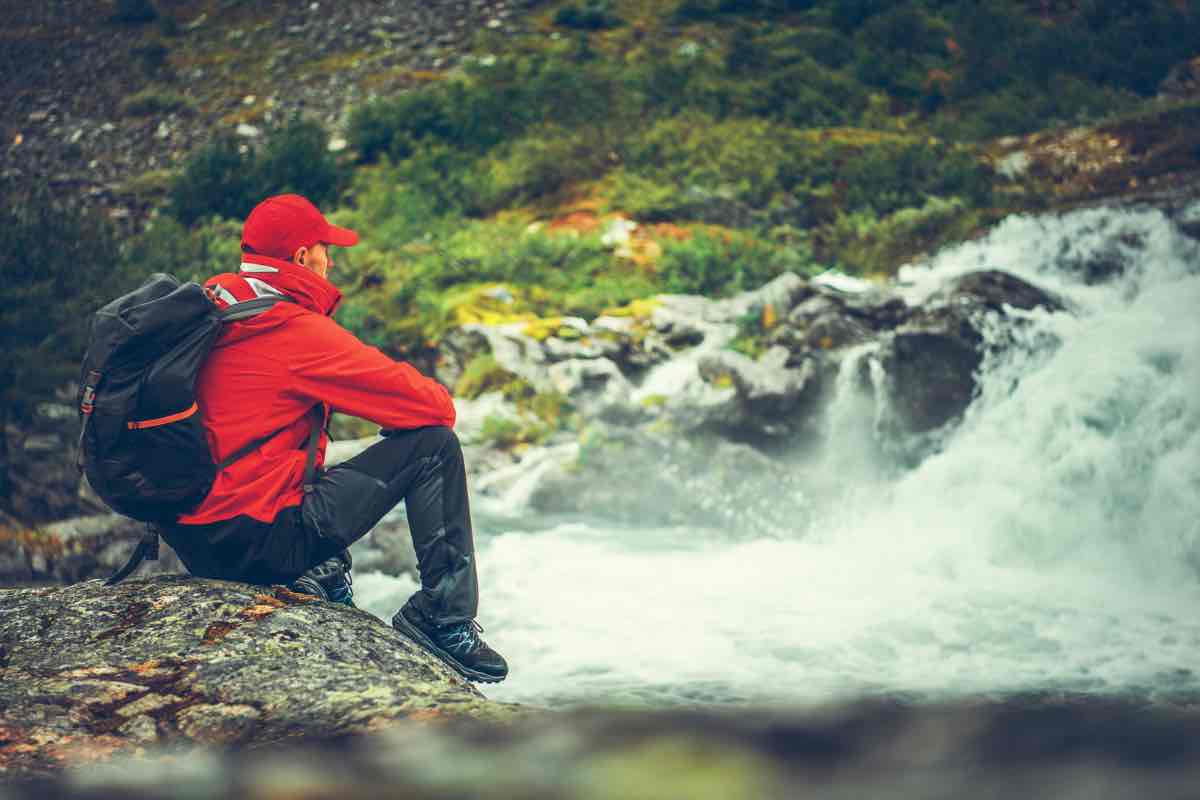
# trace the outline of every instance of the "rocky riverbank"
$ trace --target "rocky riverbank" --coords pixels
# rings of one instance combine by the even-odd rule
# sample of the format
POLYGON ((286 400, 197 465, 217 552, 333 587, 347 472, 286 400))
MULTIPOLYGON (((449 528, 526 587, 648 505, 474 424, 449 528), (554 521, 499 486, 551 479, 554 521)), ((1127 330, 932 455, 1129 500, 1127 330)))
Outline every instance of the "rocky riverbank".
POLYGON ((401 719, 466 715, 476 719, 509 718, 518 709, 493 703, 440 662, 369 614, 285 590, 175 576, 133 580, 109 588, 94 580, 65 587, 0 591, 0 778, 31 776, 153 747, 186 744, 263 746, 313 738, 324 739, 373 730, 401 719))
POLYGON ((695 797, 826 797, 1021 797, 1053 787, 1055 797, 1185 797, 1198 779, 1200 719, 1189 705, 1153 706, 1137 699, 1045 695, 912 706, 893 700, 824 708, 648 711, 595 709, 553 714, 493 702, 371 615, 290 591, 176 576, 132 580, 110 590, 93 580, 65 588, 0 591, 0 798, 190 795, 197 798, 330 792, 354 798, 411 793, 434 798, 531 796, 552 798, 695 797))

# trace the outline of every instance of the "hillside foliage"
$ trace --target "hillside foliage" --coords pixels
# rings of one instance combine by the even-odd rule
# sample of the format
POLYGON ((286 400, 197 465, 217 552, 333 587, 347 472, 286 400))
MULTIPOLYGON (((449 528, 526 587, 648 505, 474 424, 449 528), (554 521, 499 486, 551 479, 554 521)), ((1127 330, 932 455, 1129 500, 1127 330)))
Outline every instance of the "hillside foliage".
POLYGON ((331 130, 314 120, 294 119, 267 133, 262 145, 219 135, 181 165, 157 220, 121 248, 121 261, 140 274, 161 270, 196 278, 234 266, 240 221, 258 199, 285 191, 301 192, 363 235, 361 245, 338 255, 334 278, 347 294, 339 319, 364 339, 398 356, 435 346, 447 329, 464 321, 589 317, 662 291, 720 295, 751 288, 786 270, 807 274, 833 267, 859 275, 888 275, 910 258, 973 234, 1007 213, 1050 204, 1055 185, 1044 175, 1016 179, 996 171, 998 141, 1158 112, 1153 96, 1170 67, 1200 53, 1200 0, 574 0, 539 4, 528 36, 509 38, 483 31, 461 65, 403 91, 386 92, 351 111, 343 132, 349 147, 335 156, 329 149, 331 130), (636 223, 634 234, 612 235, 613 220, 636 223))

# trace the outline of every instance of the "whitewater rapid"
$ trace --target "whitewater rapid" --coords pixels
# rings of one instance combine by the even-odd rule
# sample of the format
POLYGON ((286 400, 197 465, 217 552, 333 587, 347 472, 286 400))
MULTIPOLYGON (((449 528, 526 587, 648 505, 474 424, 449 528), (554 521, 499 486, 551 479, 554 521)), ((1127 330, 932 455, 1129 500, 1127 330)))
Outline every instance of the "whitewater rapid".
MULTIPOLYGON (((796 531, 749 540, 706 529, 617 527, 594 519, 542 519, 506 499, 475 498, 484 637, 511 661, 511 677, 486 693, 495 699, 550 705, 617 702, 630 704, 816 702, 870 694, 911 698, 1060 691, 1175 698, 1200 697, 1200 250, 1157 211, 1088 210, 1060 216, 1009 218, 982 240, 951 249, 901 273, 903 295, 917 303, 953 275, 981 269, 1003 269, 1065 299, 1069 312, 1028 311, 1017 342, 984 358, 980 393, 963 419, 916 467, 899 467, 878 432, 881 410, 856 381, 844 380, 828 414, 826 447, 797 465, 822 514, 796 531), (1087 286, 1080 267, 1101 259, 1124 266, 1122 276, 1087 286)), ((359 602, 386 620, 415 587, 407 580, 366 573, 355 578, 359 602)), ((871 361, 870 347, 846 357, 871 361)))

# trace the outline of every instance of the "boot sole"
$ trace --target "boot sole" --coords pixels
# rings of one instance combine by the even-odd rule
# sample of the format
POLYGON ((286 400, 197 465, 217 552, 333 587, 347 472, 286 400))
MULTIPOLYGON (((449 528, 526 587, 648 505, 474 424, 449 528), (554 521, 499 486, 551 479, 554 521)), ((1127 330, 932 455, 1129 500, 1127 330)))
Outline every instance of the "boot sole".
POLYGON ((497 677, 471 669, 458 662, 436 645, 430 638, 404 618, 401 614, 397 614, 392 620, 392 625, 394 629, 403 634, 432 654, 456 672, 471 681, 483 683, 498 683, 504 680, 507 676, 497 677))

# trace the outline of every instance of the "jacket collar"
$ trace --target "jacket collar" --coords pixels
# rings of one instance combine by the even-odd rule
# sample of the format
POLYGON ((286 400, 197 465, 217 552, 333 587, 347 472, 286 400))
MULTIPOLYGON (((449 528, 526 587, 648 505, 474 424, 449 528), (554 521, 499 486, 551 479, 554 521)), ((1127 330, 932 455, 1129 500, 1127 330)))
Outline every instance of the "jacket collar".
POLYGON ((342 294, 332 283, 313 272, 291 262, 257 254, 243 253, 240 274, 243 278, 258 280, 298 301, 301 306, 326 316, 333 314, 342 298, 342 294))

